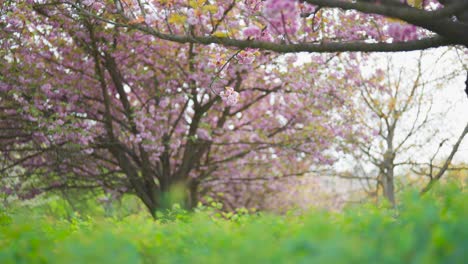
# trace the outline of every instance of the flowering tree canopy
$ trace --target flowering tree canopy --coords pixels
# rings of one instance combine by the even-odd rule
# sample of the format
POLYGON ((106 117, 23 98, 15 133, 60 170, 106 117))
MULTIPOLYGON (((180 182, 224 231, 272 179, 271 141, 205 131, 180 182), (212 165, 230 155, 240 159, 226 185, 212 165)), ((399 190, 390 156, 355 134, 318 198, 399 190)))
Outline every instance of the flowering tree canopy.
POLYGON ((255 48, 280 52, 297 52, 301 51, 316 52, 370 51, 403 51, 423 49, 448 45, 468 45, 468 0, 462 0, 394 0, 372 1, 320 0, 247 0, 243 1, 189 0, 124 0, 102 1, 94 0, 68 1, 28 0, 38 10, 49 12, 66 9, 74 10, 79 13, 119 27, 126 27, 140 30, 157 38, 181 43, 218 44, 240 48, 255 48))
MULTIPOLYGON (((298 63, 295 55, 281 56, 257 52, 253 49, 234 50, 220 46, 208 46, 170 42, 131 28, 112 25, 87 13, 115 16, 113 9, 97 1, 78 1, 67 4, 29 4, 36 1, 2 5, 0 43, 1 47, 0 90, 0 139, 2 187, 0 191, 11 192, 13 188, 25 198, 47 190, 84 189, 100 188, 115 193, 129 193, 137 195, 151 212, 169 205, 167 201, 171 189, 180 188, 187 194, 186 205, 190 207, 196 204, 201 189, 230 192, 230 183, 242 181, 254 182, 258 178, 302 175, 319 165, 334 163, 328 151, 336 150, 335 140, 360 130, 351 124, 351 99, 359 69, 355 54, 319 55, 311 57, 311 61, 298 63)), ((203 18, 218 21, 228 13, 229 7, 200 5, 200 1, 190 3, 200 9, 186 7, 188 16, 168 14, 169 29, 175 32, 184 30, 186 25, 195 33, 206 29, 201 24, 191 25, 203 18), (210 16, 200 16, 205 10, 210 16)), ((253 26, 242 33, 262 38, 262 30, 253 26)), ((175 2, 160 1, 160 7, 175 8, 175 2)), ((296 24, 289 24, 285 30, 295 30, 296 24)), ((213 31, 224 30, 220 23, 213 31)), ((254 188, 266 188, 262 182, 254 188)))

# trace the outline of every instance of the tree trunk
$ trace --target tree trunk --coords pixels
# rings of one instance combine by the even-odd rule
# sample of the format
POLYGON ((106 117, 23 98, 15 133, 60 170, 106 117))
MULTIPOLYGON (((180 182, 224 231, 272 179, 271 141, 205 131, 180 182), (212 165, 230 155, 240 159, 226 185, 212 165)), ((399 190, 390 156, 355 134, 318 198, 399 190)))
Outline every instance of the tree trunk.
POLYGON ((182 208, 188 210, 193 209, 196 205, 198 201, 197 193, 198 189, 198 185, 193 181, 188 183, 185 181, 179 181, 171 183, 167 187, 161 190, 160 201, 160 206, 156 209, 164 211, 172 209, 175 204, 178 204, 182 208))
POLYGON ((156 212, 158 211, 163 212, 167 212, 167 210, 172 210, 175 204, 178 204, 182 209, 189 210, 193 210, 197 206, 198 200, 198 192, 199 182, 195 180, 188 181, 190 182, 184 181, 170 182, 164 185, 158 186, 158 190, 149 191, 148 187, 135 189, 135 195, 141 200, 152 216, 153 218, 157 219, 156 212), (156 197, 149 195, 155 193, 159 194, 156 197))
POLYGON ((394 149, 393 144, 394 137, 396 125, 396 121, 389 126, 388 130, 388 134, 386 139, 387 143, 387 149, 383 157, 383 177, 382 181, 384 197, 391 203, 392 207, 395 207, 396 203, 395 202, 394 177, 394 171, 395 165, 394 161, 395 159, 396 153, 394 149))
POLYGON ((143 193, 134 188, 135 193, 133 194, 137 196, 144 205, 153 218, 156 219, 156 210, 158 209, 160 202, 152 197, 149 200, 149 197, 147 193, 143 193))
POLYGON ((384 174, 382 179, 383 193, 384 197, 390 202, 393 207, 395 207, 395 200, 394 181, 393 172, 391 173, 384 174))
POLYGON ((196 180, 192 180, 189 185, 189 193, 187 205, 187 209, 192 210, 196 207, 197 207, 198 201, 198 188, 200 183, 196 180))

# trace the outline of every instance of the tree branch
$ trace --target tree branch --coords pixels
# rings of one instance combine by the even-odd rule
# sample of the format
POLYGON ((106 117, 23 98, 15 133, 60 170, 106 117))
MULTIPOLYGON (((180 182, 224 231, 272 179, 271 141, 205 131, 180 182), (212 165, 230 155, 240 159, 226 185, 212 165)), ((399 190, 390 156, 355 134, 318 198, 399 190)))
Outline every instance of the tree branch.
POLYGON ((429 191, 438 180, 443 176, 445 172, 448 168, 462 141, 468 132, 468 122, 466 126, 465 126, 464 130, 453 147, 451 152, 449 156, 445 161, 442 167, 439 171, 435 176, 431 178, 430 182, 422 189, 421 194, 423 194, 429 191))

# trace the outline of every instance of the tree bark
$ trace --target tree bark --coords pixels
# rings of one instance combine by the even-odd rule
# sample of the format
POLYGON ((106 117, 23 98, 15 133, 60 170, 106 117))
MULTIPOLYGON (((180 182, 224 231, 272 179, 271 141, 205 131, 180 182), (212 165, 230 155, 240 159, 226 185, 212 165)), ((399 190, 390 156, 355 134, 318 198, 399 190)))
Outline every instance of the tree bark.
POLYGON ((396 204, 395 199, 394 176, 394 172, 395 164, 394 164, 396 153, 393 144, 396 126, 396 119, 388 125, 388 133, 386 139, 387 149, 383 157, 383 172, 382 183, 384 196, 390 203, 394 208, 396 204))
POLYGON ((382 184, 383 188, 383 192, 384 196, 391 204, 394 207, 396 203, 395 200, 394 181, 393 173, 388 173, 383 175, 382 184))
POLYGON ((187 205, 189 205, 186 207, 190 210, 192 210, 197 206, 198 202, 198 189, 200 182, 197 180, 193 180, 190 182, 189 189, 189 197, 187 205))

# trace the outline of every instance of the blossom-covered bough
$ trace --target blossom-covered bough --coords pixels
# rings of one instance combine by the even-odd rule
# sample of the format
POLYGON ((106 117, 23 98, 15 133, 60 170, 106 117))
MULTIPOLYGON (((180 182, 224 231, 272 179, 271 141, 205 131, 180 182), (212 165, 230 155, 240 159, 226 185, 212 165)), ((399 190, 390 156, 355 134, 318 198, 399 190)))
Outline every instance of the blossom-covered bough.
POLYGON ((426 1, 418 0, 400 2, 396 0, 376 1, 312 0, 298 1, 294 0, 198 1, 159 0, 71 1, 53 1, 29 0, 37 7, 55 5, 67 5, 86 14, 115 25, 138 29, 158 38, 181 43, 220 44, 244 49, 248 47, 279 52, 328 52, 361 51, 369 52, 378 51, 409 51, 449 45, 468 45, 468 1, 464 0, 435 1, 431 0, 426 1), (261 29, 256 36, 252 35, 252 26, 261 29))

